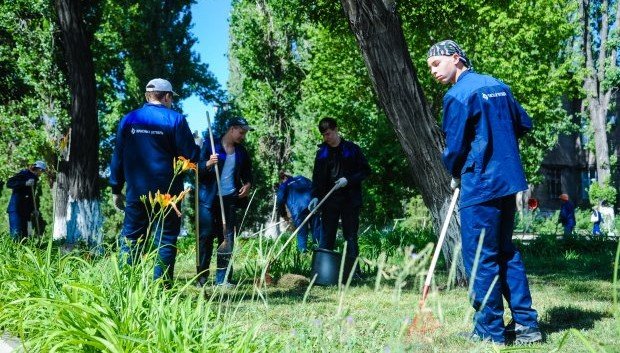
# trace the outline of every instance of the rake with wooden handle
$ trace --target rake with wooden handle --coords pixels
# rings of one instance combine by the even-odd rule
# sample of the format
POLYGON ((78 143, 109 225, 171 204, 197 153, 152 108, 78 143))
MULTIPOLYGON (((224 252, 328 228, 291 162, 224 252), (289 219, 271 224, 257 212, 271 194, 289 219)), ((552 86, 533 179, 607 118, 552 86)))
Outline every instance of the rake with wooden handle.
POLYGON ((447 213, 444 220, 438 241, 435 248, 432 260, 427 273, 422 293, 422 298, 419 302, 419 314, 416 315, 409 329, 410 334, 416 331, 426 331, 431 325, 427 324, 432 318, 425 317, 425 302, 429 293, 434 272, 448 228, 459 194, 460 190, 457 186, 454 191, 447 213))

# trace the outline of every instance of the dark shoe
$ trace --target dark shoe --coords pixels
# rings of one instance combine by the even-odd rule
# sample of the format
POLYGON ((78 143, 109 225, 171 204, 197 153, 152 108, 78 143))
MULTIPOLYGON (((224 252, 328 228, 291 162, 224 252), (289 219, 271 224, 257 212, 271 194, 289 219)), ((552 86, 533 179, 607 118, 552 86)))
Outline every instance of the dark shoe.
POLYGON ((202 276, 197 278, 195 286, 199 289, 204 287, 206 285, 207 281, 207 277, 202 277, 202 276))
POLYGON ((538 327, 530 327, 522 325, 511 320, 511 322, 506 326, 505 331, 505 337, 514 339, 514 344, 520 345, 525 344, 530 344, 540 342, 543 340, 542 334, 538 327))
POLYGON ((499 342, 493 341, 490 337, 486 338, 483 338, 477 334, 473 332, 462 332, 458 334, 458 336, 466 340, 473 342, 485 342, 492 343, 495 345, 499 346, 503 346, 506 344, 503 342, 499 342))

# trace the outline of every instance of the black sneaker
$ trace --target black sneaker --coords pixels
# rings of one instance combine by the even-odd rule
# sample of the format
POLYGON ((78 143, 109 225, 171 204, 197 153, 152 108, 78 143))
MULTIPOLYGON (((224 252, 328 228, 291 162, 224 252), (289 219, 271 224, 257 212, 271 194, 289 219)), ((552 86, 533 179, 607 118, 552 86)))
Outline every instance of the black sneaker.
POLYGON ((460 332, 462 333, 458 333, 458 336, 464 339, 469 341, 478 343, 479 342, 483 342, 492 343, 497 346, 504 346, 506 342, 499 342, 493 341, 490 337, 486 338, 483 338, 477 334, 473 332, 460 332))
POLYGON ((530 344, 540 342, 543 340, 542 334, 538 327, 530 327, 522 325, 511 320, 505 328, 505 335, 513 339, 514 339, 514 344, 520 345, 525 344, 530 344))

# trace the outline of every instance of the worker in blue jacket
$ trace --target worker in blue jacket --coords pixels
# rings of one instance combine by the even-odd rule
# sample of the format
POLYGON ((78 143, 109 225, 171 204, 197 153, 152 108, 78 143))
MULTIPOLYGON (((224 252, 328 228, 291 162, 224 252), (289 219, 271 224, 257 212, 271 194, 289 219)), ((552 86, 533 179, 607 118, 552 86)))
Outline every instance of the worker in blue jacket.
POLYGON ((211 145, 208 141, 204 141, 200 154, 200 161, 198 165, 199 175, 199 221, 200 225, 199 246, 199 258, 197 286, 202 287, 207 281, 214 243, 217 238, 219 246, 217 250, 215 284, 223 286, 231 286, 232 268, 230 261, 234 247, 234 237, 236 229, 236 214, 238 209, 247 206, 250 192, 253 181, 251 160, 249 154, 242 143, 245 139, 247 132, 253 129, 243 117, 232 117, 226 121, 226 133, 214 141, 215 153, 212 152, 211 145), (215 169, 216 163, 219 169, 226 227, 226 234, 224 235, 223 225, 215 169))
POLYGON ((443 129, 446 139, 443 161, 452 178, 452 188, 461 187, 460 209, 462 254, 467 274, 473 282, 472 302, 475 310, 473 331, 470 338, 488 340, 502 345, 508 336, 514 335, 515 343, 532 343, 542 339, 537 320, 537 313, 532 307, 532 302, 524 265, 520 253, 511 242, 516 208, 515 193, 528 189, 519 153, 518 139, 532 129, 532 121, 514 97, 509 87, 493 77, 476 73, 464 52, 454 41, 446 40, 433 45, 428 52, 427 63, 434 78, 443 84, 453 84, 443 98, 443 129), (503 320, 504 309, 502 296, 507 300, 514 321, 506 327, 503 320), (476 273, 471 274, 481 233, 484 236, 476 273))
POLYGON ((559 217, 559 221, 563 226, 564 236, 571 236, 576 225, 575 212, 575 207, 573 203, 569 199, 568 194, 562 194, 558 197, 561 201, 561 207, 559 217))
MULTIPOLYGON (((298 228, 310 212, 308 206, 312 198, 312 181, 302 175, 293 176, 281 170, 280 175, 280 183, 277 190, 276 205, 280 215, 286 216, 286 209, 290 213, 291 219, 295 227, 298 228)), ((308 228, 311 228, 313 242, 318 245, 321 238, 322 228, 320 217, 315 214, 308 221, 297 233, 297 245, 298 251, 303 253, 307 251, 307 236, 308 228)))
MULTIPOLYGON (((174 172, 173 159, 182 156, 195 163, 198 159, 199 152, 185 117, 181 114, 171 109, 174 93, 169 81, 157 78, 148 82, 145 95, 147 103, 123 117, 118 127, 115 146, 111 162, 109 183, 112 189, 114 203, 117 208, 126 212, 120 238, 120 252, 129 264, 139 261, 147 235, 148 218, 146 205, 140 201, 140 197, 159 191, 173 195, 179 195, 183 189, 183 178, 179 177, 173 179, 174 172), (126 184, 126 204, 122 191, 126 184)), ((154 271, 154 279, 163 277, 165 286, 169 287, 172 282, 177 251, 176 247, 177 239, 180 231, 181 219, 175 212, 170 212, 164 220, 163 225, 153 225, 156 229, 152 244, 158 248, 158 259, 154 271)))
MULTIPOLYGON (((354 143, 341 138, 336 120, 328 117, 320 120, 318 128, 323 138, 315 157, 312 182, 313 186, 312 193, 313 198, 308 205, 311 211, 317 206, 319 199, 323 199, 334 186, 338 187, 325 201, 321 210, 321 218, 323 226, 323 232, 320 242, 320 249, 334 250, 339 221, 342 220, 342 234, 347 243, 346 250, 347 263, 352 263, 359 254, 358 241, 359 219, 362 202, 362 181, 370 175, 370 167, 360 147, 354 143)), ((355 275, 360 275, 359 268, 355 269, 355 275)))
POLYGON ((46 163, 42 161, 37 161, 26 169, 22 170, 7 180, 6 184, 8 188, 12 189, 12 193, 7 210, 9 217, 9 222, 10 234, 13 240, 19 241, 27 236, 27 224, 31 216, 39 217, 38 211, 35 206, 34 192, 39 176, 46 171, 47 167, 46 163))

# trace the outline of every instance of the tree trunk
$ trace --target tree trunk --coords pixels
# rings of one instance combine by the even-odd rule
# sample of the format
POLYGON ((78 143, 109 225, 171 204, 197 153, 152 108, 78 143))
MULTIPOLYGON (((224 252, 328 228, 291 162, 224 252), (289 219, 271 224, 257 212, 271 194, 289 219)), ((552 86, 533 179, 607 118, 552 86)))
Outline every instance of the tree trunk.
POLYGON ((614 45, 609 51, 610 28, 617 26, 620 20, 620 2, 616 2, 616 15, 614 23, 610 23, 610 5, 608 1, 604 0, 599 5, 591 3, 590 0, 580 0, 579 13, 582 30, 583 49, 586 72, 583 85, 586 96, 585 100, 588 108, 589 117, 594 133, 595 154, 597 173, 597 181, 601 186, 610 181, 610 161, 607 131, 607 115, 609 110, 612 94, 615 93, 615 88, 605 86, 605 79, 607 70, 615 71, 617 58, 617 51, 614 45), (597 31, 591 30, 592 22, 596 23, 597 31), (593 12, 591 6, 599 6, 593 12), (598 36, 597 40, 593 39, 594 34, 598 36), (593 13, 595 18, 589 17, 593 13))
POLYGON ((98 157, 99 141, 98 120, 96 106, 96 90, 93 60, 89 45, 90 40, 84 27, 79 0, 56 0, 55 4, 62 36, 62 44, 68 71, 68 77, 72 94, 71 111, 71 141, 68 162, 62 164, 67 168, 60 171, 66 173, 68 190, 67 219, 67 242, 71 244, 81 238, 91 245, 99 245, 101 241, 101 218, 99 201, 98 174, 98 157))
POLYGON ((54 215, 53 230, 53 239, 61 239, 66 237, 67 229, 66 219, 67 215, 67 204, 69 195, 67 175, 63 172, 58 172, 54 184, 54 195, 53 200, 54 204, 53 211, 54 215))
MULTIPOLYGON (((355 35, 380 104, 391 122, 411 166, 413 180, 432 216, 435 229, 440 229, 451 199, 450 178, 441 162, 441 152, 444 146, 443 136, 430 112, 408 51, 399 17, 395 9, 393 1, 383 0, 341 0, 351 28, 355 35)), ((456 274, 457 282, 461 284, 466 283, 466 276, 461 257, 454 251, 459 248, 460 239, 459 216, 453 217, 442 249, 446 261, 449 267, 453 259, 457 259, 456 274)))

